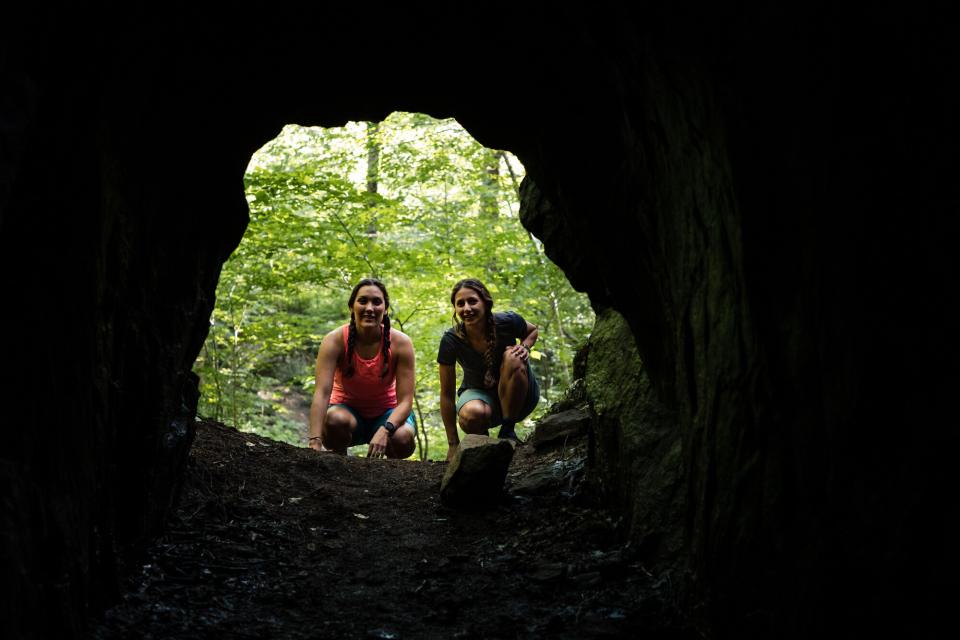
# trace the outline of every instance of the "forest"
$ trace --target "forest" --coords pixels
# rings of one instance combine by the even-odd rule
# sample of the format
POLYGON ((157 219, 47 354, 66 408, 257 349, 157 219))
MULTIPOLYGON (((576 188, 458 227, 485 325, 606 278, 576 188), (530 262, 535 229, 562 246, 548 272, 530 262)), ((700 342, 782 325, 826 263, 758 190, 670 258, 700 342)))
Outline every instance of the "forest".
POLYGON ((420 428, 415 459, 444 459, 447 447, 439 414, 439 386, 436 356, 440 335, 452 324, 451 287, 464 276, 484 280, 495 298, 495 310, 514 310, 539 327, 540 335, 531 362, 541 384, 541 405, 518 431, 523 438, 538 418, 570 383, 573 353, 587 339, 595 318, 586 295, 573 290, 563 273, 545 255, 540 241, 520 225, 518 188, 525 169, 512 153, 484 148, 453 119, 438 120, 423 114, 397 112, 380 122, 350 122, 338 129, 289 125, 252 157, 243 180, 251 218, 242 242, 222 268, 208 337, 194 367, 201 380, 200 415, 250 432, 299 446, 305 443, 309 405, 314 385, 314 362, 322 336, 348 320, 347 299, 354 282, 368 275, 382 279, 389 288, 391 322, 413 339, 417 359, 415 409, 420 428))

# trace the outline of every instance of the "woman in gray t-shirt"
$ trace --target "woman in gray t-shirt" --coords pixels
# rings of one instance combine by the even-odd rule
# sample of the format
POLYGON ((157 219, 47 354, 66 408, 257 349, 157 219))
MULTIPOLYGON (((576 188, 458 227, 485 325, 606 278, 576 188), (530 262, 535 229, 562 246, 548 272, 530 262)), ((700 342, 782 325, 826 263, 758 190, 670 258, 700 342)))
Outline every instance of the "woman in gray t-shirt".
POLYGON ((518 441, 514 425, 531 413, 539 400, 539 386, 529 364, 529 354, 538 337, 538 329, 515 312, 493 313, 493 297, 479 280, 465 279, 455 285, 450 299, 454 307, 454 327, 446 331, 441 339, 437 359, 439 366, 441 392, 440 407, 449 447, 447 459, 451 460, 459 445, 457 423, 467 433, 487 434, 490 428, 500 425, 499 437, 518 441), (460 387, 456 388, 456 363, 461 364, 464 374, 460 387))

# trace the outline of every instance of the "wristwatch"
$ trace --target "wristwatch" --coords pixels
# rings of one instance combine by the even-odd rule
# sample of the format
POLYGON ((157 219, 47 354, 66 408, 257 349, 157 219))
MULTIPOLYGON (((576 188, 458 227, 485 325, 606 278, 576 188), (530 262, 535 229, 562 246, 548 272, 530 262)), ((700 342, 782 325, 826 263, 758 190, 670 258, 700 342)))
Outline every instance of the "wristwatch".
POLYGON ((392 436, 395 432, 397 430, 397 426, 388 420, 383 424, 384 428, 388 431, 388 436, 392 436))

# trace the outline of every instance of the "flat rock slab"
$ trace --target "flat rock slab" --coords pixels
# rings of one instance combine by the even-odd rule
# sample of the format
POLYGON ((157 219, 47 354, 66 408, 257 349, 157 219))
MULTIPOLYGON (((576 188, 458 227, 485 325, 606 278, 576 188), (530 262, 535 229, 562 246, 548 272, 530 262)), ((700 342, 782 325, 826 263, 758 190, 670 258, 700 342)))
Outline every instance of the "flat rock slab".
POLYGON ((574 477, 583 470, 585 463, 585 457, 580 457, 567 460, 557 460, 553 464, 539 467, 524 475, 514 482, 510 491, 515 494, 538 495, 553 493, 570 488, 574 477))
POLYGON ((568 439, 577 438, 587 433, 592 417, 588 410, 576 408, 547 416, 538 424, 530 442, 535 447, 539 449, 561 445, 568 439))
POLYGON ((480 506, 498 500, 502 493, 506 474, 513 457, 515 446, 511 441, 498 439, 482 435, 468 434, 463 439, 441 482, 440 498, 445 505, 453 507, 467 507, 480 506))

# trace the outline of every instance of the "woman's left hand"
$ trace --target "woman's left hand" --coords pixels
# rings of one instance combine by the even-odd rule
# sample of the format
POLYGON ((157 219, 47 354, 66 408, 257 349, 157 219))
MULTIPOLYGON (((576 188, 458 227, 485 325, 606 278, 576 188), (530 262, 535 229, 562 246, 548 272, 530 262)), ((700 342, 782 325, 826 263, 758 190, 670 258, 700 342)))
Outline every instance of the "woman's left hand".
POLYGON ((389 439, 389 435, 385 427, 380 427, 371 439, 368 449, 368 457, 375 458, 382 458, 386 457, 386 450, 389 439))
POLYGON ((525 362, 529 359, 529 350, 522 344, 517 344, 510 348, 512 350, 512 354, 522 361, 525 362))

